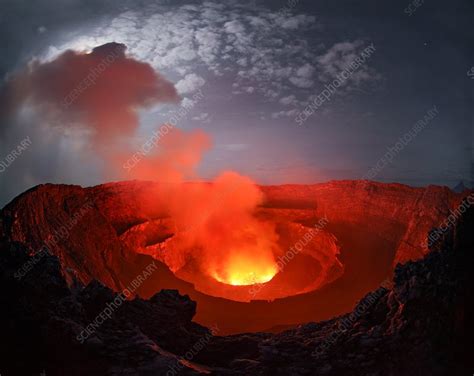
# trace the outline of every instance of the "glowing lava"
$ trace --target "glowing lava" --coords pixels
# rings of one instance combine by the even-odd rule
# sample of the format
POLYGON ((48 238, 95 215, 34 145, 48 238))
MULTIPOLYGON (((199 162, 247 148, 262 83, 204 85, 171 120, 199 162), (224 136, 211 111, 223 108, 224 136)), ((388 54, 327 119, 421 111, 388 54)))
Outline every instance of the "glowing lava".
POLYGON ((253 257, 242 257, 242 255, 237 255, 228 260, 228 262, 219 272, 217 271, 212 272, 211 275, 218 281, 222 283, 237 286, 251 285, 265 283, 271 280, 278 273, 278 267, 273 257, 261 258, 257 260, 253 257))

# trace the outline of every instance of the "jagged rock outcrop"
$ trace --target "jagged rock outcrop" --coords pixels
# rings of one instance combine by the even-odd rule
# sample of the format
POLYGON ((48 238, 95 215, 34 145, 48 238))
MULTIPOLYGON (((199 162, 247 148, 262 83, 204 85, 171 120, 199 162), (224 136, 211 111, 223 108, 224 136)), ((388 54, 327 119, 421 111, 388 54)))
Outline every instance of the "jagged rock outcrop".
MULTIPOLYGON (((199 339, 211 334, 209 330, 190 321, 195 314, 196 304, 172 290, 164 290, 146 301, 139 298, 129 301, 119 299, 119 295, 96 281, 85 287, 79 284, 72 288, 68 287, 61 270, 60 263, 57 257, 47 254, 38 259, 31 258, 20 243, 0 243, 0 273, 2 338, 0 342, 2 356, 1 373, 7 375, 33 375, 45 370, 47 375, 115 375, 132 374, 149 375, 164 374, 177 363, 177 357, 171 352, 184 354, 199 339), (23 275, 18 273, 24 266, 33 263, 34 267, 23 275), (105 311, 109 304, 112 312, 105 311), (163 345, 168 351, 162 350, 163 345)), ((182 374, 192 375, 199 374, 190 368, 182 374)))

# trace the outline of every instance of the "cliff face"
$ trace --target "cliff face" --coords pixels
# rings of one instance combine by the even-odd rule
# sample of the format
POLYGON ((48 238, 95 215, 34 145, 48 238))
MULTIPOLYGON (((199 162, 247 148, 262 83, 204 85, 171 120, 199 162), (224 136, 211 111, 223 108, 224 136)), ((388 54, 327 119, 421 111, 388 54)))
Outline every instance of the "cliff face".
POLYGON ((2 210, 3 228, 8 240, 23 243, 32 254, 39 253, 45 247, 60 260, 64 272, 71 271, 83 282, 87 282, 94 278, 116 290, 123 288, 123 284, 120 280, 120 272, 123 268, 123 262, 130 252, 124 248, 118 237, 115 229, 101 212, 87 191, 77 186, 51 185, 42 185, 23 194, 2 210))
POLYGON ((327 216, 330 223, 340 223, 349 225, 355 228, 370 229, 371 232, 379 234, 389 241, 397 243, 393 265, 420 258, 428 252, 427 234, 432 228, 440 226, 454 209, 459 205, 462 195, 456 194, 446 187, 430 186, 423 188, 415 188, 399 184, 387 184, 365 181, 337 181, 328 183, 305 186, 294 185, 262 187, 267 199, 266 207, 274 207, 315 208, 317 217, 327 216))
MULTIPOLYGON (((135 291, 143 297, 149 298, 162 289, 177 289, 198 302, 197 321, 208 326, 218 322, 223 333, 264 330, 275 326, 329 318, 348 311, 361 296, 379 284, 389 273, 390 265, 402 261, 419 259, 427 252, 426 241, 428 231, 442 224, 450 210, 457 206, 461 196, 441 187, 413 188, 397 184, 384 184, 362 181, 343 181, 307 186, 289 186, 261 187, 266 197, 265 203, 258 211, 258 215, 274 220, 281 228, 295 229, 292 239, 296 240, 321 217, 329 220, 323 239, 330 249, 335 247, 333 239, 342 243, 342 260, 346 272, 341 276, 341 269, 334 270, 333 275, 326 276, 328 285, 319 291, 311 292, 311 287, 319 286, 326 281, 300 288, 305 294, 272 302, 263 301, 246 304, 215 298, 198 291, 192 284, 182 281, 170 272, 163 263, 156 261, 158 270, 135 291), (354 234, 359 234, 359 246, 354 246, 354 234), (365 274, 370 283, 356 276, 365 274), (246 316, 253 317, 251 321, 241 319, 246 316), (372 242, 371 237, 378 238, 372 242)), ((154 260, 149 257, 173 236, 174 227, 164 208, 166 199, 161 186, 154 183, 134 182, 107 184, 90 188, 61 185, 42 185, 20 195, 1 211, 2 237, 10 242, 18 242, 31 254, 40 253, 44 246, 59 259, 63 276, 69 284, 77 280, 85 285, 95 279, 115 291, 121 291, 154 260), (139 244, 144 247, 143 255, 136 252, 139 244)))
POLYGON ((470 358, 472 351, 471 324, 467 318, 472 317, 473 275, 470 270, 473 261, 474 237, 474 209, 467 204, 467 209, 433 246, 431 252, 420 260, 408 262, 395 268, 394 277, 364 297, 351 312, 324 322, 308 323, 278 334, 261 333, 221 336, 219 325, 213 328, 213 332, 190 321, 196 313, 196 303, 174 291, 163 291, 149 299, 123 300, 105 320, 90 328, 107 306, 120 296, 96 281, 85 287, 78 282, 67 283, 58 258, 47 254, 37 257, 30 256, 23 244, 11 241, 4 236, 0 239, 0 319, 2 326, 0 349, 3 356, 0 371, 8 375, 32 375, 44 372, 48 375, 195 375, 199 374, 224 375, 365 375, 460 375, 471 374, 473 370, 470 358), (21 276, 17 273, 29 265, 34 266, 21 276))

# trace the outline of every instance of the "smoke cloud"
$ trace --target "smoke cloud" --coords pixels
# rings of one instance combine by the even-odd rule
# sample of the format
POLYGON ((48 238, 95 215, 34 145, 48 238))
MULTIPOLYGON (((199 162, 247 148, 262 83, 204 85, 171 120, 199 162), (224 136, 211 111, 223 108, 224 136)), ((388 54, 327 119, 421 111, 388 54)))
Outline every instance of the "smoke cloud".
POLYGON ((177 226, 177 233, 168 243, 164 261, 175 272, 187 265, 191 264, 201 271, 221 281, 230 281, 237 278, 245 284, 266 276, 273 277, 277 270, 275 258, 280 252, 274 225, 255 216, 255 210, 263 202, 264 196, 253 181, 234 172, 226 171, 209 184, 181 184, 170 197, 170 214, 177 226))
POLYGON ((110 43, 96 48, 91 53, 67 51, 52 61, 44 63, 33 61, 26 69, 11 76, 0 92, 0 145, 2 151, 10 149, 24 138, 29 137, 33 145, 16 163, 1 176, 2 203, 35 184, 49 182, 96 184, 105 179, 116 178, 123 174, 123 169, 117 167, 119 159, 132 153, 128 140, 136 131, 139 126, 138 110, 161 103, 178 103, 180 99, 173 84, 154 71, 150 65, 127 57, 125 44, 110 43))
MULTIPOLYGON (((250 179, 233 172, 225 172, 208 184, 185 183, 186 179, 197 179, 195 169, 201 160, 203 153, 211 147, 210 137, 201 130, 185 131, 172 127, 166 127, 167 132, 160 137, 152 151, 128 169, 122 167, 133 153, 128 140, 135 136, 139 126, 138 109, 166 102, 177 103, 179 98, 174 85, 155 72, 149 65, 125 56, 126 47, 121 44, 111 43, 96 48, 90 53, 67 51, 52 61, 45 63, 33 62, 27 70, 12 77, 1 94, 1 100, 4 105, 0 114, 4 123, 3 135, 33 133, 32 140, 45 139, 30 156, 40 161, 55 143, 64 148, 57 154, 72 157, 65 166, 79 165, 79 160, 86 161, 85 165, 101 163, 103 167, 103 178, 112 172, 121 173, 124 177, 164 182, 163 191, 168 211, 178 230, 170 243, 165 262, 174 271, 191 264, 210 276, 222 281, 249 284, 254 276, 269 279, 278 271, 274 256, 278 249, 274 226, 255 217, 255 210, 263 199, 262 193, 250 179)), ((36 173, 34 165, 25 171, 34 177, 36 173)), ((72 171, 78 174, 78 167, 73 167, 72 171)))
POLYGON ((14 111, 26 103, 32 104, 39 110, 55 115, 69 126, 79 124, 92 130, 93 140, 98 146, 110 137, 114 138, 128 136, 134 132, 138 126, 137 109, 158 103, 180 101, 174 85, 156 73, 150 65, 125 57, 126 46, 118 43, 110 43, 96 48, 90 53, 82 53, 67 51, 49 63, 32 62, 26 72, 22 72, 12 78, 3 94, 10 109, 14 111))
MULTIPOLYGON (((184 131, 178 128, 170 127, 167 133, 160 138, 157 143, 152 152, 139 161, 134 165, 127 169, 128 173, 128 177, 141 180, 157 180, 168 183, 179 183, 186 179, 198 179, 195 170, 201 160, 203 153, 209 149, 212 143, 210 137, 201 130, 184 131)), ((122 161, 128 156, 124 156, 119 159, 122 161)), ((129 167, 126 163, 123 167, 129 167)))

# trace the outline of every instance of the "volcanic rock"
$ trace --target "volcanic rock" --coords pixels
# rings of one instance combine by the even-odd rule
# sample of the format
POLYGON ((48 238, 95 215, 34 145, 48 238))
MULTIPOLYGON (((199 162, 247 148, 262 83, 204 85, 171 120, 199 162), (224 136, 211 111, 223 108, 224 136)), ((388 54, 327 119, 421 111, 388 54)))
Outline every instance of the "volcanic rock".
MULTIPOLYGON (((199 284, 190 280, 186 281, 171 272, 159 253, 166 251, 166 243, 171 241, 176 230, 165 208, 166 198, 160 183, 134 182, 111 183, 90 188, 65 185, 41 185, 23 193, 2 209, 0 231, 8 243, 18 243, 35 259, 48 252, 58 258, 62 276, 71 290, 81 284, 86 286, 95 279, 114 292, 121 292, 152 263, 156 263, 156 270, 133 291, 134 296, 149 299, 163 289, 173 289, 197 302, 195 321, 208 327, 218 325, 221 334, 237 333, 245 331, 279 331, 283 328, 292 328, 302 322, 326 320, 351 310, 360 298, 391 276, 397 263, 420 259, 428 253, 427 232, 440 226, 468 192, 457 194, 444 187, 414 188, 398 184, 387 184, 365 181, 342 181, 303 186, 293 185, 261 187, 266 201, 257 211, 257 215, 274 221, 282 232, 290 233, 284 246, 289 248, 323 217, 329 221, 315 240, 315 249, 323 246, 338 257, 331 260, 327 274, 320 274, 317 266, 312 269, 304 256, 315 258, 325 253, 315 253, 309 248, 301 252, 299 264, 306 265, 307 275, 298 271, 296 260, 286 266, 285 271, 299 282, 298 290, 279 289, 285 298, 272 299, 264 285, 259 286, 256 294, 245 286, 239 293, 247 294, 252 303, 243 303, 213 296, 199 289, 199 284)), ((274 282, 286 286, 278 274, 274 282)))
MULTIPOLYGON (((139 297, 126 300, 85 338, 81 335, 105 308, 120 295, 97 281, 92 281, 86 286, 78 282, 71 286, 66 282, 61 257, 46 253, 36 254, 24 245, 3 235, 0 242, 0 290, 2 334, 0 348, 2 354, 1 373, 8 375, 33 375, 43 372, 48 375, 195 375, 199 374, 224 375, 387 375, 463 375, 473 373, 470 358, 472 347, 468 317, 472 317, 473 279, 468 266, 472 265, 474 242, 474 209, 467 205, 467 209, 422 259, 395 266, 393 279, 362 298, 352 312, 318 323, 308 323, 277 334, 252 333, 220 337, 217 326, 213 332, 191 321, 196 309, 195 303, 174 291, 163 291, 146 300, 139 297)), ((15 226, 17 217, 10 212, 8 226, 15 226)))

